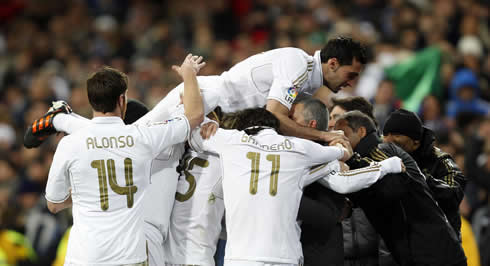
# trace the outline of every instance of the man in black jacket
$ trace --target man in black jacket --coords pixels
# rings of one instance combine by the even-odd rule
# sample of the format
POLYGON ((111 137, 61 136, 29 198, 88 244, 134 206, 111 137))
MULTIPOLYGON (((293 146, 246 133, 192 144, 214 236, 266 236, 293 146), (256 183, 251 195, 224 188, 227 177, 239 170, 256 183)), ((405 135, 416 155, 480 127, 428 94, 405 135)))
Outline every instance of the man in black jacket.
MULTIPOLYGON (((303 251, 305 266, 321 266, 325 265, 334 266, 343 266, 343 252, 342 229, 340 222, 345 199, 346 197, 325 187, 317 182, 316 182, 306 187, 305 187, 299 210, 298 216, 301 226, 301 240, 303 251)), ((320 100, 309 97, 305 97, 296 100, 293 106, 290 116, 295 122, 303 126, 315 128, 319 130, 326 131, 328 122, 328 111, 326 107, 320 100)))
POLYGON ((391 113, 386 122, 383 131, 384 136, 383 141, 394 143, 411 155, 427 178, 427 182, 435 199, 447 217, 451 225, 458 235, 460 241, 461 222, 459 206, 464 196, 464 190, 467 180, 450 155, 441 151, 440 149, 434 146, 435 136, 433 131, 423 126, 419 117, 415 113, 403 109, 399 109, 391 113))
MULTIPOLYGON (((342 222, 344 257, 344 266, 379 266, 381 257, 379 256, 378 248, 380 244, 378 234, 368 220, 362 209, 354 205, 349 201, 348 211, 350 211, 350 217, 344 219, 342 222)), ((346 112, 357 110, 367 115, 376 123, 373 113, 373 107, 364 97, 355 96, 337 99, 332 97, 332 104, 329 116, 330 117, 328 125, 329 129, 333 130, 337 119, 346 112)))
POLYGON ((364 211, 369 220, 384 240, 395 261, 402 266, 461 266, 466 265, 466 258, 455 232, 434 199, 423 175, 413 159, 399 147, 391 143, 382 143, 377 136, 375 125, 370 118, 358 111, 353 111, 340 116, 334 128, 338 130, 343 130, 355 151, 363 157, 353 158, 347 162, 352 170, 366 165, 371 161, 380 161, 389 157, 396 156, 401 158, 406 168, 406 172, 389 175, 369 188, 353 194, 350 198, 354 200, 364 211))

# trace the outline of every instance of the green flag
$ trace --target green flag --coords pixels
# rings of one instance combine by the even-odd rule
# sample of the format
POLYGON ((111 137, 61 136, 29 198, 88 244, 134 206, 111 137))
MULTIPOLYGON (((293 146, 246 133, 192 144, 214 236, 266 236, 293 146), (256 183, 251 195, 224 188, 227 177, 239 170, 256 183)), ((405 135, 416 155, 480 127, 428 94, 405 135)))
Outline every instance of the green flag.
POLYGON ((408 110, 416 112, 425 96, 429 94, 433 94, 440 97, 442 92, 441 90, 440 71, 442 53, 438 47, 429 47, 417 53, 413 56, 405 60, 400 63, 385 69, 386 77, 394 82, 397 97, 402 100, 402 107, 408 110))

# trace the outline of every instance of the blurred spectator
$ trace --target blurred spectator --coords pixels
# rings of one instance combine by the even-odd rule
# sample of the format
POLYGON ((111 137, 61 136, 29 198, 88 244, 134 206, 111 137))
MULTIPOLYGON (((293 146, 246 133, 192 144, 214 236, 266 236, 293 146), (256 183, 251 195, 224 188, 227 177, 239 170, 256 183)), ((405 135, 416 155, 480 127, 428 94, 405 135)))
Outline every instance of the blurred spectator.
POLYGON ((422 121, 425 126, 433 131, 437 134, 443 132, 447 130, 447 126, 442 116, 442 111, 441 104, 438 98, 433 95, 427 95, 424 99, 420 108, 419 114, 422 121))
POLYGON ((393 112, 401 107, 401 102, 396 99, 394 85, 392 81, 385 79, 379 84, 376 95, 371 100, 373 107, 373 114, 375 118, 379 125, 379 129, 382 130, 384 126, 386 120, 392 111, 393 112))
POLYGON ((455 74, 451 84, 450 100, 448 106, 447 110, 447 114, 450 119, 454 119, 459 113, 463 112, 467 112, 476 114, 481 115, 487 115, 490 111, 490 103, 482 101, 479 97, 479 86, 477 78, 475 74, 471 70, 467 69, 462 69, 455 74))
POLYGON ((470 266, 480 266, 480 256, 478 248, 470 223, 463 217, 461 217, 462 225, 461 229, 462 239, 462 244, 465 254, 467 258, 467 265, 470 266))

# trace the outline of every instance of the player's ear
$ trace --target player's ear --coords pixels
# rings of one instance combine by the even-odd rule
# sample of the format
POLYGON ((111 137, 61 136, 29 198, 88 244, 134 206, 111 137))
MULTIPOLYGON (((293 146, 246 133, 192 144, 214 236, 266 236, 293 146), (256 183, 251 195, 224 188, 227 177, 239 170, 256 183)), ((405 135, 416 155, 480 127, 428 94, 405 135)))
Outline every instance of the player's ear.
POLYGON ((416 150, 420 147, 421 143, 419 140, 414 140, 413 143, 413 149, 416 150))
POLYGON ((367 135, 367 131, 365 127, 361 126, 357 131, 357 133, 361 139, 365 137, 367 135))
POLYGON ((329 60, 328 58, 327 64, 330 69, 335 72, 340 66, 339 62, 338 62, 337 58, 330 58, 329 60))
POLYGON ((315 120, 310 120, 308 123, 308 127, 311 128, 315 128, 316 130, 317 125, 317 121, 315 120))

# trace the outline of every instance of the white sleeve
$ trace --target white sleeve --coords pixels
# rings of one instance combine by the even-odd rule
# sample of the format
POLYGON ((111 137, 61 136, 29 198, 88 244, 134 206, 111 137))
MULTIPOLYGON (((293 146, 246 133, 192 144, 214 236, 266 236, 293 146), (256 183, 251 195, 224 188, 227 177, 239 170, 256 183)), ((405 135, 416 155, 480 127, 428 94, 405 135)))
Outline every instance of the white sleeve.
POLYGON ((56 130, 56 131, 63 132, 68 133, 66 134, 71 134, 82 128, 87 126, 91 124, 91 120, 79 115, 75 113, 66 114, 64 113, 58 113, 53 119, 53 125, 56 130))
POLYGON ((215 135, 206 140, 203 139, 200 134, 200 128, 198 127, 192 131, 190 139, 188 143, 193 150, 197 152, 202 152, 207 151, 212 153, 219 154, 223 146, 227 144, 230 138, 235 130, 227 130, 219 128, 215 135))
POLYGON ((306 174, 301 177, 300 182, 300 188, 307 186, 321 178, 322 178, 331 174, 340 172, 340 164, 338 160, 335 160, 330 162, 314 166, 314 167, 310 168, 306 174))
POLYGON ((68 168, 69 164, 69 160, 66 158, 70 158, 74 155, 67 151, 68 146, 64 137, 59 143, 55 152, 49 172, 47 181, 45 198, 50 202, 55 203, 61 203, 65 201, 70 195, 69 191, 70 187, 69 170, 68 168))
POLYGON ((341 160, 344 155, 344 149, 337 146, 324 146, 309 140, 302 140, 304 146, 306 158, 309 166, 313 166, 321 164, 330 162, 336 160, 341 160))
POLYGON ((186 117, 183 115, 162 122, 156 123, 148 123, 145 125, 135 125, 146 139, 152 150, 153 157, 158 156, 163 150, 176 144, 184 142, 188 139, 190 132, 190 126, 188 121, 186 117))
POLYGON ((276 100, 289 109, 290 109, 303 84, 308 81, 308 64, 306 58, 299 52, 290 52, 281 59, 279 64, 274 65, 274 72, 273 70, 274 78, 267 99, 272 99, 276 100))
MULTIPOLYGON (((353 170, 342 172, 334 171, 326 172, 326 176, 319 180, 318 182, 324 186, 331 189, 336 192, 343 194, 356 192, 370 186, 389 173, 397 173, 401 172, 401 159, 397 157, 392 157, 378 163, 373 161, 370 166, 353 170)), ((322 173, 311 173, 311 170, 310 173, 316 177, 322 173)))
POLYGON ((165 121, 172 118, 172 114, 176 115, 175 114, 178 107, 180 103, 180 93, 178 88, 175 88, 169 92, 164 98, 160 100, 156 106, 133 124, 144 125, 150 123, 155 123, 165 121))
MULTIPOLYGON (((184 114, 183 104, 181 104, 181 100, 180 96, 183 92, 184 87, 182 83, 168 93, 155 107, 142 117, 135 122, 135 124, 139 124, 154 123, 164 121, 176 116, 184 114)), ((200 88, 201 96, 203 100, 204 108, 204 112, 206 115, 212 111, 218 106, 219 96, 214 90, 210 89, 200 88)), ((202 86, 199 82, 199 76, 198 79, 199 86, 202 86)))

